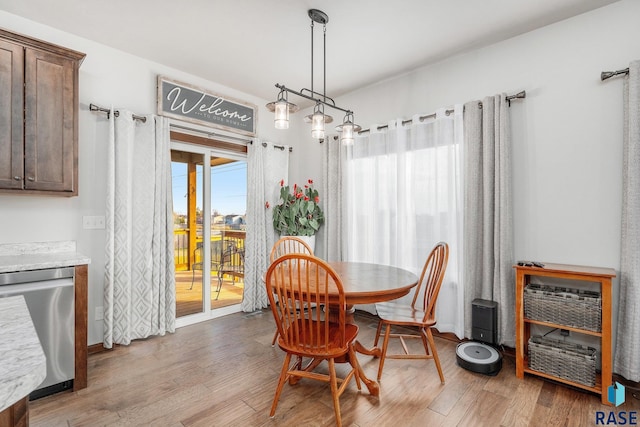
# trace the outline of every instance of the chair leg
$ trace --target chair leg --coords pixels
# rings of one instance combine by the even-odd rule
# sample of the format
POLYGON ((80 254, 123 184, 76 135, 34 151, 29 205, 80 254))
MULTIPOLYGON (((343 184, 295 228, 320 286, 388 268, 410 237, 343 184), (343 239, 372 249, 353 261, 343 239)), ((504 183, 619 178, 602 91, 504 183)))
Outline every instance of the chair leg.
POLYGON ((271 346, 274 347, 276 342, 279 335, 278 329, 276 329, 276 330, 273 337, 272 341, 271 346))
POLYGON ((192 289, 194 285, 195 277, 195 269, 192 268, 192 282, 190 288, 189 286, 189 290, 193 290, 192 289))
POLYGON ((215 300, 218 300, 220 294, 223 281, 223 276, 219 275, 218 276, 218 285, 216 290, 217 294, 215 300))
POLYGON ((335 360, 331 357, 328 361, 329 366, 330 382, 331 390, 333 401, 336 420, 336 427, 342 427, 339 400, 339 396, 337 382, 337 377, 335 369, 335 360))
POLYGON ((382 326, 382 321, 381 319, 378 323, 375 337, 373 346, 376 347, 377 347, 382 326))
POLYGON ((445 381, 435 344, 432 333, 430 328, 427 328, 422 332, 425 333, 433 354, 433 358, 437 368, 441 382, 441 384, 445 384, 445 381))
POLYGON ((380 357, 378 373, 377 379, 380 381, 381 377, 386 356, 389 341, 391 330, 391 326, 392 325, 388 324, 386 326, 384 339, 380 357))
POLYGON ((271 408, 270 417, 274 416, 279 399, 285 382, 287 378, 287 373, 289 369, 289 365, 291 358, 291 356, 288 352, 285 357, 283 365, 275 394, 273 403, 271 408))
POLYGON ((421 329, 420 334, 423 343, 424 349, 425 347, 425 352, 427 356, 430 356, 429 344, 428 342, 426 333, 423 333, 423 331, 421 329))

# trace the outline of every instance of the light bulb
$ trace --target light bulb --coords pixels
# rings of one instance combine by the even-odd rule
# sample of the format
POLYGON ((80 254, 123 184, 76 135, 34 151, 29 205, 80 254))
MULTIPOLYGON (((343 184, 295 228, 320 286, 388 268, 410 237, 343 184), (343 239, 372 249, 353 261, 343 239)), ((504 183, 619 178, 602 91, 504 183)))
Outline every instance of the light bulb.
POLYGON ((312 137, 318 139, 324 138, 324 114, 319 107, 317 108, 312 117, 312 137))
POLYGON ((289 112, 288 103, 282 99, 275 103, 274 118, 274 124, 276 129, 289 129, 289 112))
POLYGON ((346 145, 349 145, 354 143, 354 127, 352 123, 345 123, 342 127, 341 138, 341 142, 346 145))

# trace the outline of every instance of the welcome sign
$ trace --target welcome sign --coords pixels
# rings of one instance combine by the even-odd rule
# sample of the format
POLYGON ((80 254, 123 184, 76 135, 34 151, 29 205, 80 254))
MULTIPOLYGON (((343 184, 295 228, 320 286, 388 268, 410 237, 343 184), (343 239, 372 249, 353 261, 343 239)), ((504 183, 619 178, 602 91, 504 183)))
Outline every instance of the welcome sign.
POLYGON ((162 76, 158 76, 158 114, 165 116, 223 129, 251 136, 255 136, 256 118, 256 107, 250 104, 241 102, 209 92, 193 86, 171 80, 162 76))

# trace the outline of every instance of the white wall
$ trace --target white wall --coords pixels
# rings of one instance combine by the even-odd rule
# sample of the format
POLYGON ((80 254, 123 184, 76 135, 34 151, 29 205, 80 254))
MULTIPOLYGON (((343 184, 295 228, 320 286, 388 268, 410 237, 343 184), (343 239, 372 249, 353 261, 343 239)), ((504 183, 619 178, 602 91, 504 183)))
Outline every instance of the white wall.
POLYGON ((267 101, 159 64, 148 61, 4 12, 0 10, 0 27, 86 53, 86 57, 80 69, 79 160, 79 196, 71 198, 61 197, 0 195, 0 243, 10 243, 73 240, 77 242, 78 251, 90 257, 92 261, 89 267, 89 319, 88 344, 103 342, 102 321, 93 321, 95 308, 103 305, 103 289, 105 230, 83 230, 82 225, 82 215, 105 215, 106 177, 106 142, 108 134, 106 115, 88 111, 89 104, 94 103, 106 107, 126 108, 138 114, 156 113, 156 76, 160 74, 208 89, 220 94, 257 105, 260 109, 258 113, 258 135, 276 142, 283 143, 282 138, 285 134, 277 134, 272 125, 272 116, 264 107, 267 101))
MULTIPOLYGON (((465 53, 336 99, 338 105, 347 106, 355 111, 355 121, 364 127, 398 118, 409 118, 415 113, 433 113, 437 108, 465 102, 502 92, 513 94, 526 89, 527 99, 513 102, 511 109, 514 158, 514 193, 515 258, 520 259, 619 268, 620 254, 622 135, 623 118, 622 101, 622 76, 601 83, 600 71, 626 68, 631 60, 640 59, 640 1, 625 0, 605 7, 490 46, 465 53)), ((300 140, 300 145, 305 144, 305 154, 294 173, 293 180, 303 180, 308 172, 307 164, 314 164, 321 151, 313 144, 300 140)), ((618 304, 614 301, 614 326, 618 304)), ((384 53, 380 52, 380 60, 384 62, 384 53)))
MULTIPOLYGON (((515 102, 511 108, 514 152, 515 258, 619 268, 621 198, 622 78, 600 83, 599 71, 625 68, 631 60, 640 59, 640 27, 636 22, 640 12, 640 1, 624 0, 617 3, 485 48, 474 50, 413 72, 360 90, 338 99, 336 104, 354 109, 356 122, 366 127, 400 117, 407 118, 416 113, 431 113, 437 108, 468 101, 501 92, 514 93, 524 89, 528 92, 525 100, 515 102)), ((311 177, 320 185, 321 171, 321 145, 312 139, 307 125, 293 123, 289 132, 274 131, 271 116, 263 107, 266 101, 106 47, 0 11, 0 27, 43 39, 87 53, 80 75, 80 195, 74 199, 0 195, 0 243, 63 240, 77 240, 79 251, 93 258, 89 273, 90 323, 89 344, 102 341, 102 322, 91 321, 94 307, 102 305, 102 280, 104 265, 104 230, 82 230, 82 215, 104 215, 105 178, 105 123, 101 116, 88 111, 88 103, 127 108, 139 114, 155 112, 155 76, 162 74, 259 105, 258 136, 295 147, 291 157, 290 182, 302 182, 311 177)))

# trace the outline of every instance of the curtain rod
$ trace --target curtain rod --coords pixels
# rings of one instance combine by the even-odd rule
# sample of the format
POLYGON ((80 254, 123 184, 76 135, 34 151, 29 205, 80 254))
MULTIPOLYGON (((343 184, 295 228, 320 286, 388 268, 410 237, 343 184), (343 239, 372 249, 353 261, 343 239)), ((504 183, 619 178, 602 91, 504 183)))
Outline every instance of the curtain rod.
MULTIPOLYGON (((516 94, 512 95, 506 96, 506 99, 510 107, 511 100, 518 99, 522 99, 526 98, 526 91, 521 91, 516 94)), ((426 115, 418 117, 420 122, 421 122, 427 119, 434 118, 436 117, 436 113, 426 115)), ((402 120, 402 126, 412 123, 413 119, 402 120)), ((381 125, 376 128, 376 130, 380 130, 388 128, 388 125, 381 125)), ((455 111, 452 109, 448 109, 444 111, 447 116, 455 111)), ((365 132, 370 132, 370 129, 364 129, 360 131, 359 130, 358 134, 367 133, 365 132)), ((482 102, 479 102, 478 105, 482 109, 482 102)))
MULTIPOLYGON (((419 117, 419 121, 421 122, 427 119, 436 117, 436 113, 432 113, 432 114, 425 115, 419 117)), ((408 120, 403 120, 401 123, 403 126, 412 123, 413 119, 406 119, 408 120)), ((382 126, 377 126, 376 129, 377 130, 387 129, 389 125, 380 125, 382 126)), ((358 132, 358 134, 366 133, 372 131, 369 129, 363 129, 358 132)), ((451 113, 455 111, 452 109, 448 109, 444 112, 447 116, 451 114, 451 113)))
POLYGON ((506 100, 507 100, 509 106, 511 105, 511 101, 515 99, 522 99, 526 98, 526 91, 523 90, 513 95, 510 95, 506 96, 506 100))
MULTIPOLYGON (((102 112, 107 114, 107 118, 109 119, 111 111, 112 110, 102 107, 98 106, 92 103, 89 106, 89 110, 92 111, 98 112, 102 112)), ((138 120, 144 123, 146 123, 146 117, 133 114, 132 116, 134 120, 138 120)), ((119 117, 119 111, 114 109, 113 113, 115 117, 119 117)))
MULTIPOLYGON (((273 147, 277 149, 284 150, 286 149, 286 147, 281 145, 275 145, 274 143, 273 147)), ((267 147, 269 145, 265 142, 260 143, 263 147, 267 147)), ((289 147, 287 151, 291 152, 293 151, 293 147, 289 147)), ((249 141, 248 143, 253 145, 253 141, 249 141)))
POLYGON ((601 72, 601 81, 608 79, 617 75, 624 74, 628 74, 629 72, 629 68, 619 70, 615 71, 605 71, 601 72))

